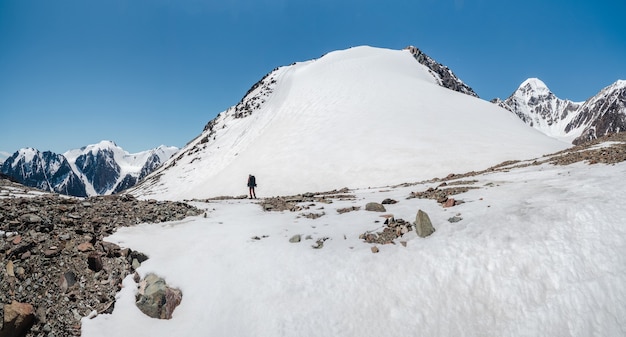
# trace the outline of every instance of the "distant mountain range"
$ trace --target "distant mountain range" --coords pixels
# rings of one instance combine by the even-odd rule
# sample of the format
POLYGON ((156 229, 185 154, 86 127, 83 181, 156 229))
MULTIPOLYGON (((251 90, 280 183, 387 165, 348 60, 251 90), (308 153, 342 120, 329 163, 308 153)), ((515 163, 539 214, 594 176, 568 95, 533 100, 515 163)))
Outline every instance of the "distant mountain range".
POLYGON ((552 137, 560 139, 577 144, 600 137, 607 134, 621 132, 626 130, 626 81, 619 80, 603 89, 594 96, 583 102, 574 102, 556 97, 540 79, 532 78, 523 82, 513 94, 503 101, 498 99, 491 101, 514 113, 527 124, 552 137))
MULTIPOLYGON (((254 170, 271 179, 265 181, 277 194, 291 191, 277 186, 293 186, 307 176, 307 169, 327 172, 322 181, 309 181, 311 187, 320 189, 348 184, 353 187, 377 183, 375 174, 382 163, 395 160, 406 162, 407 172, 394 172, 396 180, 409 179, 422 164, 406 157, 419 158, 420 151, 433 151, 424 144, 431 144, 433 139, 423 139, 433 130, 439 131, 429 137, 438 139, 438 149, 446 147, 464 149, 464 153, 449 151, 448 155, 460 159, 481 149, 480 133, 495 132, 501 116, 511 112, 525 123, 552 138, 575 144, 626 129, 626 81, 618 80, 584 102, 574 102, 556 97, 540 79, 527 79, 508 98, 491 100, 497 107, 483 100, 450 70, 415 47, 409 46, 403 52, 369 47, 359 47, 329 53, 318 59, 276 68, 252 86, 239 102, 207 123, 203 131, 184 148, 161 147, 131 155, 109 141, 69 151, 62 155, 29 148, 19 150, 0 164, 1 172, 28 186, 75 196, 86 196, 116 193, 131 187, 158 168, 158 173, 148 177, 144 183, 131 190, 138 196, 182 198, 214 196, 220 193, 236 193, 237 179, 245 180, 248 172, 254 170), (475 127, 469 141, 453 142, 471 124, 475 127), (322 151, 325 140, 334 142, 335 149, 322 151), (362 177, 355 172, 369 171, 362 177), (291 156, 295 151, 305 157, 291 156), (352 179, 337 179, 337 175, 352 179), (462 119, 466 124, 456 125, 462 119)), ((529 148, 543 141, 524 135, 512 142, 530 142, 515 153, 516 144, 497 144, 503 159, 519 159, 520 155, 536 155, 539 150, 529 148)), ((443 173, 429 167, 418 170, 431 176, 443 173)), ((490 163, 479 162, 480 156, 472 155, 478 169, 490 163)), ((503 127, 513 133, 520 131, 506 122, 503 127)), ((451 158, 450 167, 440 168, 449 171, 455 166, 451 158)))
POLYGON ((178 148, 162 146, 154 149, 133 154, 128 153, 111 141, 103 141, 97 144, 90 145, 61 154, 29 148, 24 148, 17 151, 3 162, 0 167, 0 171, 14 180, 24 185, 62 194, 81 197, 112 194, 117 193, 134 185, 158 167, 178 151, 178 148))

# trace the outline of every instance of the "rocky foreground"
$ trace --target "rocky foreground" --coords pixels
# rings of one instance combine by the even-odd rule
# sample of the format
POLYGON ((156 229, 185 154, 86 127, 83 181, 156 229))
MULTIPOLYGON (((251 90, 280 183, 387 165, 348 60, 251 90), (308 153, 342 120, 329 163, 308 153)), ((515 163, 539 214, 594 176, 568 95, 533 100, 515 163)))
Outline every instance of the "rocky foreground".
MULTIPOLYGON (((177 220, 204 213, 200 210, 181 202, 140 201, 129 195, 120 195, 82 199, 44 193, 30 189, 0 177, 0 317, 0 336, 80 336, 80 319, 85 316, 112 312, 115 304, 115 295, 120 289, 122 279, 133 272, 149 256, 102 240, 118 228, 143 223, 156 223, 177 220), (21 331, 18 323, 28 327, 21 331)), ((508 162, 479 172, 453 173, 444 178, 434 178, 428 182, 440 182, 438 187, 415 192, 409 197, 434 199, 445 207, 453 206, 458 202, 452 197, 468 188, 458 186, 452 181, 485 173, 544 163, 566 165, 580 161, 609 164, 626 161, 626 134, 616 134, 532 161, 508 162)), ((350 190, 344 189, 329 194, 309 193, 303 195, 260 200, 259 204, 267 211, 301 211, 303 202, 318 198, 351 198, 350 190)), ((417 231, 422 228, 419 219, 412 223, 399 219, 387 219, 387 230, 380 233, 363 233, 363 241, 370 244, 386 244, 415 226, 417 231)), ((463 185, 472 185, 472 179, 467 179, 463 185)), ((317 243, 316 249, 323 247, 323 241, 317 243)), ((312 212, 309 216, 324 216, 312 212)), ((352 211, 357 209, 346 209, 341 211, 352 211)), ((177 291, 166 290, 171 294, 177 291)))
POLYGON ((3 179, 0 182, 0 276, 0 302, 5 305, 0 307, 4 325, 0 331, 0 336, 80 336, 80 318, 90 314, 111 312, 114 307, 116 294, 121 287, 122 279, 134 271, 147 257, 143 254, 102 241, 119 227, 130 226, 140 223, 156 223, 177 220, 203 212, 184 203, 174 202, 140 201, 128 195, 122 195, 81 199, 51 194, 40 194, 3 179), (27 322, 12 322, 10 317, 27 322), (20 324, 33 327, 23 329, 20 324))

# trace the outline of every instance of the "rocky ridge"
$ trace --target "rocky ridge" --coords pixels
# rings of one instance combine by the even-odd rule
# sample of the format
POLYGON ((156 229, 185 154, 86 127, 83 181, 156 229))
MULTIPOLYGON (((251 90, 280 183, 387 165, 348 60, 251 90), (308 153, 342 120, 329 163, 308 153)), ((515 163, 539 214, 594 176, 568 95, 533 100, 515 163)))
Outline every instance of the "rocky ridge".
MULTIPOLYGON (((117 228, 146 222, 155 223, 178 220, 204 212, 185 203, 173 202, 139 201, 128 195, 122 195, 81 199, 43 193, 25 188, 2 178, 0 182, 1 195, 0 209, 0 302, 6 304, 13 301, 33 305, 34 324, 26 336, 80 336, 80 319, 91 314, 112 312, 115 302, 115 296, 121 286, 122 280, 149 257, 130 249, 122 249, 113 243, 105 242, 103 238, 113 233, 117 228)), ((5 315, 1 305, 0 314, 5 315)))
POLYGON ((473 90, 473 89, 463 82, 447 67, 436 61, 424 53, 419 48, 412 46, 404 48, 409 51, 418 62, 429 68, 431 73, 438 81, 440 86, 462 93, 475 97, 479 97, 473 90))

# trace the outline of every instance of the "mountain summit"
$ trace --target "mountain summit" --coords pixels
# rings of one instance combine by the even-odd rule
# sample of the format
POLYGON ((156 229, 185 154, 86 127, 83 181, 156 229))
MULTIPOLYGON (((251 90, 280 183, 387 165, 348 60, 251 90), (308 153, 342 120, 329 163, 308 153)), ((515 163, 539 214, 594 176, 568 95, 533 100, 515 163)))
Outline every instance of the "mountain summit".
POLYGON ((549 136, 576 144, 597 138, 610 133, 620 132, 626 129, 626 81, 620 80, 603 89, 597 94, 584 102, 574 102, 556 97, 548 88, 544 82, 536 78, 530 78, 523 82, 516 91, 504 101, 494 100, 498 105, 514 113, 527 124, 539 130, 549 136))
POLYGON ((253 86, 238 104, 221 113, 206 125, 205 130, 159 169, 130 191, 140 197, 174 200, 245 194, 248 174, 256 174, 259 195, 282 195, 347 187, 366 187, 412 182, 461 171, 482 169, 505 160, 528 158, 563 149, 569 145, 550 138, 525 125, 516 117, 489 102, 441 87, 440 78, 422 64, 407 50, 391 50, 363 46, 329 53, 318 59, 277 68, 253 86))

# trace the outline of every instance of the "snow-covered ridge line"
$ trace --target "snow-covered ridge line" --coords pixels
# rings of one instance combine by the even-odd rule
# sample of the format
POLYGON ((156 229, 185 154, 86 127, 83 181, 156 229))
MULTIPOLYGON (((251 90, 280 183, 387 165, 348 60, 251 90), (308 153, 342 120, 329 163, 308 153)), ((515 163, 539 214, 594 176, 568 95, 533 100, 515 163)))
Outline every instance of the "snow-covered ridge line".
POLYGON ((151 172, 179 150, 174 147, 160 146, 154 149, 131 154, 119 147, 112 141, 102 141, 99 143, 68 151, 63 154, 55 154, 49 151, 44 152, 31 148, 20 149, 5 161, 1 166, 2 172, 12 177, 25 185, 59 193, 76 196, 82 196, 104 195, 118 192, 131 186, 151 172))

